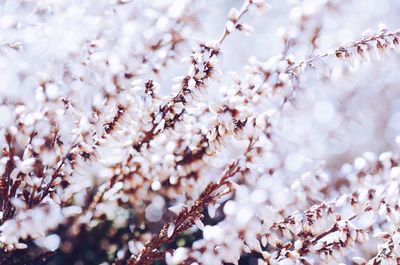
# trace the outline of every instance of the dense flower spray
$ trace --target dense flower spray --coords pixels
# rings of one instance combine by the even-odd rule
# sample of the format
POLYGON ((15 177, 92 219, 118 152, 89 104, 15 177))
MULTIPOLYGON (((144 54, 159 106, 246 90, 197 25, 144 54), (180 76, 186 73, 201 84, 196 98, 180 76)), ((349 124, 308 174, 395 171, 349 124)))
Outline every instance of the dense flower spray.
POLYGON ((210 264, 400 264, 400 113, 399 66, 400 36, 399 3, 391 0, 376 1, 312 0, 265 1, 261 0, 214 1, 202 0, 93 0, 52 1, 4 0, 0 7, 0 264, 210 264))

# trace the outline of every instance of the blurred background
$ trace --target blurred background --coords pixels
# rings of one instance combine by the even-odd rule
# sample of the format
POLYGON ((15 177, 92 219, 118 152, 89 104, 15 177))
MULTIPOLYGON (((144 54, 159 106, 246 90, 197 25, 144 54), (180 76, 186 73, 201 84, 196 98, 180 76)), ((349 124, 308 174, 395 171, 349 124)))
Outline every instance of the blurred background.
MULTIPOLYGON (((74 97, 82 109, 89 108, 97 99, 93 95, 101 86, 113 92, 112 76, 121 71, 120 65, 127 65, 128 70, 135 72, 135 79, 153 80, 159 84, 161 96, 171 95, 175 77, 187 74, 188 63, 183 61, 199 43, 217 40, 224 29, 229 10, 233 7, 240 8, 242 0, 140 0, 124 1, 104 0, 38 1, 0 0, 0 97, 4 103, 0 106, 0 125, 6 129, 12 122, 16 112, 5 103, 24 101, 33 114, 41 97, 37 92, 38 84, 50 77, 57 77, 57 88, 53 88, 53 97, 74 97), (150 53, 145 59, 141 53, 145 43, 152 43, 170 27, 172 18, 181 18, 178 25, 185 40, 179 43, 174 59, 160 71, 141 68, 144 61, 153 61, 168 57, 168 53, 163 49, 150 53), (67 81, 70 76, 84 76, 80 85, 67 81), (90 51, 97 45, 102 48, 102 52, 90 51), (94 63, 89 68, 89 57, 94 63)), ((283 167, 280 173, 289 183, 303 173, 313 168, 324 167, 334 175, 339 175, 342 164, 351 163, 365 152, 378 153, 389 150, 398 150, 400 141, 400 103, 399 74, 400 58, 398 53, 387 52, 372 62, 363 62, 355 56, 353 64, 339 60, 334 56, 316 60, 313 64, 301 77, 301 88, 296 95, 297 100, 285 107, 284 112, 273 128, 275 144, 271 160, 283 167)), ((400 1, 396 0, 286 0, 268 0, 266 7, 243 17, 243 22, 252 26, 255 31, 248 36, 236 31, 222 44, 218 67, 221 74, 218 79, 211 81, 205 93, 204 102, 220 97, 220 88, 230 84, 231 78, 227 73, 234 70, 239 76, 245 72, 242 68, 256 59, 265 62, 280 54, 290 55, 296 64, 361 38, 370 31, 378 32, 383 28, 394 31, 400 28, 400 1)), ((107 216, 92 232, 85 231, 78 237, 65 238, 65 242, 44 264, 104 264, 118 255, 118 250, 127 246, 129 239, 127 233, 140 234, 142 220, 137 220, 133 211, 121 212, 122 220, 127 219, 130 226, 116 228, 107 216), (108 240, 103 239, 104 233, 108 234, 108 240)), ((177 242, 187 247, 202 234, 193 231, 183 235, 177 242)), ((164 221, 172 217, 165 213, 161 221, 154 222, 154 227, 145 227, 150 231, 158 231, 164 221)), ((246 254, 239 263, 243 264, 255 264, 257 258, 246 254)), ((60 133, 68 138, 71 121, 66 119, 60 133)), ((236 154, 232 151, 219 159, 227 161, 236 154)), ((68 227, 68 223, 54 231, 61 235, 68 227)), ((13 264, 24 264, 17 256, 13 264)), ((227 146, 226 150, 237 150, 237 146, 227 146)), ((207 224, 219 221, 207 218, 207 224)), ((114 223, 120 213, 114 212, 114 223)), ((56 238, 49 245, 57 245, 56 238)), ((42 256, 35 260, 39 265, 42 256)))

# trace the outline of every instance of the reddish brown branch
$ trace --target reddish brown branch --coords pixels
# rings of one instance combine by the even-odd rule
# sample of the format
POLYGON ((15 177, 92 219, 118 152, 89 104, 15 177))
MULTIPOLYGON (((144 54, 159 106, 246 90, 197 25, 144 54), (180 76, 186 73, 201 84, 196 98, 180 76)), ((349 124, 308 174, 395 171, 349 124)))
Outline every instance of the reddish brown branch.
POLYGON ((143 265, 150 264, 156 260, 162 258, 165 252, 160 250, 161 246, 175 239, 180 234, 194 225, 196 220, 201 219, 204 217, 202 213, 207 206, 214 203, 223 196, 231 192, 232 188, 228 178, 230 178, 240 171, 237 161, 229 165, 224 172, 218 183, 210 182, 190 209, 184 208, 177 216, 172 224, 165 224, 159 234, 153 235, 152 239, 147 243, 137 258, 131 257, 128 261, 128 265, 143 265), (175 226, 172 234, 168 236, 168 229, 171 225, 175 226), (219 191, 223 186, 227 186, 227 190, 219 191))

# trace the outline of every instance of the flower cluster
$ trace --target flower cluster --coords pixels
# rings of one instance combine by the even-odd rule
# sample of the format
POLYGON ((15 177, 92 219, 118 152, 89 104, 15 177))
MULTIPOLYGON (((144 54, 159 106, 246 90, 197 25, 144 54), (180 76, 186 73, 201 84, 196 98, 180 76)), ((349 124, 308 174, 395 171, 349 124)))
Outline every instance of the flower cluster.
POLYGON ((398 17, 399 5, 389 0, 363 2, 335 0, 273 1, 257 0, 227 1, 185 0, 146 1, 110 0, 35 1, 16 0, 0 3, 0 258, 1 264, 169 264, 400 264, 400 118, 398 80, 400 30, 389 30, 380 20, 394 28, 400 28, 398 17), (377 24, 380 29, 362 31, 377 24))

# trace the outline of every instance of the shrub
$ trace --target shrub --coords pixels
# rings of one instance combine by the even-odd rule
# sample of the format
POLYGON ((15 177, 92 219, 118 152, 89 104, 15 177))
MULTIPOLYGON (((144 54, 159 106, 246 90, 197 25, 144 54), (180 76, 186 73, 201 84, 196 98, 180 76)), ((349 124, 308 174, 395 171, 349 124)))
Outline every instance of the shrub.
POLYGON ((399 124, 400 120, 398 80, 400 30, 390 30, 381 23, 377 31, 368 30, 360 34, 359 27, 375 26, 381 20, 396 26, 399 5, 391 1, 357 3, 353 1, 280 1, 246 0, 242 3, 198 0, 138 1, 107 0, 71 1, 36 1, 17 0, 1 2, 0 87, 0 173, 0 255, 2 264, 291 264, 400 264, 399 124), (226 19, 221 16, 228 4, 238 6, 230 8, 226 19), (357 40, 337 43, 358 35, 357 40))

